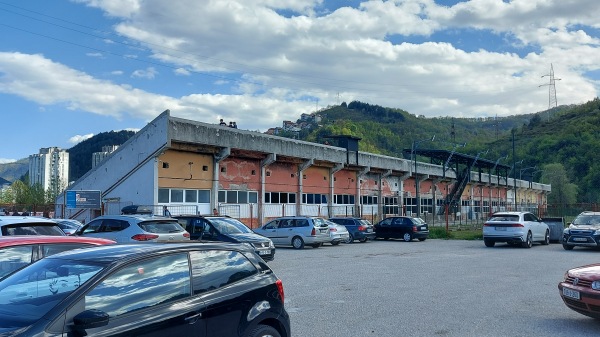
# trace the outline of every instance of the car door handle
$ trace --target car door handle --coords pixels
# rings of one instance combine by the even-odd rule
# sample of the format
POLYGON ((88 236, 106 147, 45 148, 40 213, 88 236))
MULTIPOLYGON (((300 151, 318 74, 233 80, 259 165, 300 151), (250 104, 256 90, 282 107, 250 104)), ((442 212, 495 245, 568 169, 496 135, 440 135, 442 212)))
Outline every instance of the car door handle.
POLYGON ((202 313, 194 313, 196 314, 191 314, 191 315, 184 318, 185 321, 191 324, 195 323, 195 322, 197 319, 202 317, 202 313))

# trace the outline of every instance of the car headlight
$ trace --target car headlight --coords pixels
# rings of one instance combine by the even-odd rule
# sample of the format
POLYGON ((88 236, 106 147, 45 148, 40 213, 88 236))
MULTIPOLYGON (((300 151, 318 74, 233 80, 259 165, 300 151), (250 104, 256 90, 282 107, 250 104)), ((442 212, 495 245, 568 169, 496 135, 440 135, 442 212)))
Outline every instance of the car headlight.
POLYGON ((592 288, 592 289, 596 290, 600 290, 600 280, 599 280, 592 282, 591 286, 592 288))
POLYGON ((600 235, 600 229, 598 230, 596 230, 593 235, 600 235))
POLYGON ((269 241, 269 247, 271 248, 275 248, 275 247, 272 241, 269 241))
POLYGON ((570 234, 570 229, 568 228, 566 228, 563 230, 563 234, 570 234))

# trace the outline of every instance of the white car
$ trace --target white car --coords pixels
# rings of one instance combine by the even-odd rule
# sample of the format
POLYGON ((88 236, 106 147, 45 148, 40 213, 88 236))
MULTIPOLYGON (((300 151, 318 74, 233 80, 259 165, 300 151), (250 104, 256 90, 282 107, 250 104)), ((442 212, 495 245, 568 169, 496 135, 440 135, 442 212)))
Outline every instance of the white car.
POLYGON ((189 240, 191 235, 180 225, 176 219, 159 216, 147 215, 104 215, 94 219, 76 231, 73 235, 78 236, 85 236, 96 237, 113 240, 119 243, 128 242, 157 242, 189 240))
POLYGON ((326 222, 329 228, 330 234, 330 243, 333 245, 337 245, 342 242, 348 242, 350 237, 350 234, 346 227, 344 226, 328 220, 326 220, 326 222))
POLYGON ((62 236, 66 235, 58 225, 57 223, 49 219, 31 216, 0 216, 0 236, 27 235, 43 235, 62 236))
POLYGON ((548 225, 535 215, 529 212, 496 212, 485 223, 483 229, 483 236, 484 242, 487 247, 493 247, 496 242, 505 242, 511 245, 519 244, 525 248, 531 248, 533 242, 539 242, 544 245, 548 245, 550 241, 550 231, 548 225))

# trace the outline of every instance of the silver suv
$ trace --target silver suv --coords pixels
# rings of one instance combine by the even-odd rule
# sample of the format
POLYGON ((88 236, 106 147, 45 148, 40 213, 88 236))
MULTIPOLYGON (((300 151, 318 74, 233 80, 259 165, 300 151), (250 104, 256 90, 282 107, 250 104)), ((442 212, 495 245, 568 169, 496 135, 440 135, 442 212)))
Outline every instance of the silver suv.
POLYGON ((88 236, 109 239, 118 242, 129 242, 150 241, 155 242, 174 241, 189 240, 191 235, 180 225, 176 219, 159 216, 147 215, 105 215, 94 219, 76 231, 73 235, 82 236, 88 236))
POLYGON ((254 232, 264 236, 270 238, 275 246, 291 246, 296 249, 302 249, 306 244, 315 248, 321 247, 324 243, 331 241, 329 227, 326 220, 320 217, 296 216, 289 216, 287 217, 282 217, 272 220, 260 228, 255 229, 254 232))

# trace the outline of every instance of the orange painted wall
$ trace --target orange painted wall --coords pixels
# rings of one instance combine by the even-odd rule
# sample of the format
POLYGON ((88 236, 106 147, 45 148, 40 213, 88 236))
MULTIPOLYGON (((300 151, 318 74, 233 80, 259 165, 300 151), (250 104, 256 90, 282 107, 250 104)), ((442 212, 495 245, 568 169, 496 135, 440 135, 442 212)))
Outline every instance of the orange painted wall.
POLYGON ((258 160, 253 160, 233 158, 226 158, 219 163, 220 170, 219 175, 219 189, 234 190, 249 190, 258 191, 260 187, 260 164, 258 160))
POLYGON ((297 172, 298 168, 296 164, 284 163, 277 163, 277 162, 268 166, 265 171, 269 173, 265 178, 265 188, 266 192, 279 192, 298 193, 298 181, 297 172))
POLYGON ((356 172, 352 171, 342 170, 334 173, 334 194, 356 195, 357 184, 356 183, 356 172))
POLYGON ((308 167, 303 173, 303 193, 313 193, 328 194, 330 190, 329 189, 330 182, 329 179, 329 169, 320 167, 308 167))
POLYGON ((158 166, 158 182, 159 188, 177 188, 200 189, 211 189, 213 180, 213 159, 212 155, 205 155, 194 153, 168 150, 159 157, 158 166), (164 163, 168 163, 168 168, 162 166, 164 163))

